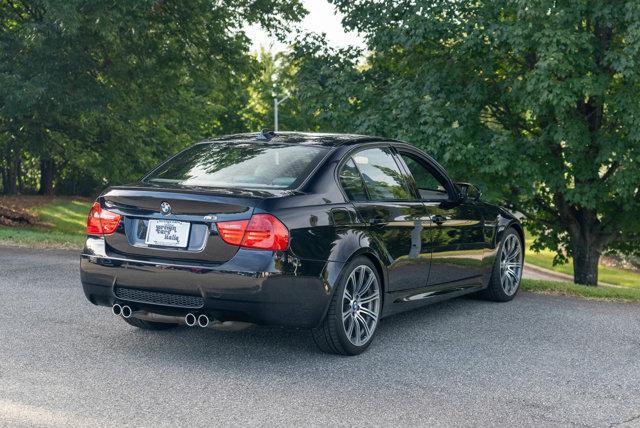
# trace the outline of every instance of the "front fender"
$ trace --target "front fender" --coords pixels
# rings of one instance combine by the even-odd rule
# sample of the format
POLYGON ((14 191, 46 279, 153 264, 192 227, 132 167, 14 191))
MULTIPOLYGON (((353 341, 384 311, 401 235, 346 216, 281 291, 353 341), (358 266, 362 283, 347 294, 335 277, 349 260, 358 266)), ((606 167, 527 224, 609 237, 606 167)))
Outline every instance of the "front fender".
POLYGON ((508 228, 512 227, 519 233, 523 243, 523 245, 525 241, 524 230, 519 220, 510 212, 503 208, 499 208, 497 215, 497 219, 496 226, 497 227, 496 240, 494 244, 496 248, 499 244, 503 238, 504 234, 508 228))
POLYGON ((485 266, 485 271, 483 279, 483 283, 487 285, 491 277, 496 256, 500 243, 503 238, 506 231, 509 227, 514 227, 521 236, 524 243, 524 236, 523 229, 518 219, 512 213, 501 207, 492 204, 482 203, 481 207, 485 221, 485 251, 483 255, 483 266, 485 266))

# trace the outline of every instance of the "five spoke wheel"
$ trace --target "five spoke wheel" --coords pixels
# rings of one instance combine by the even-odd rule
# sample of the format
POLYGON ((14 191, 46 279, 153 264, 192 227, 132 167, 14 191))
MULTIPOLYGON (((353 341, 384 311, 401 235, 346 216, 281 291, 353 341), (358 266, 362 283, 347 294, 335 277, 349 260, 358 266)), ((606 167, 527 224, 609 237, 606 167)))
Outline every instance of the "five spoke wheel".
POLYGON ((503 242, 500 258, 500 279, 503 290, 506 295, 510 296, 514 295, 518 288, 522 273, 522 265, 523 259, 520 239, 514 234, 509 234, 503 242))
POLYGON ((375 331, 378 322, 380 311, 380 287, 376 276, 370 267, 365 265, 358 265, 351 273, 344 288, 342 300, 342 320, 345 332, 347 337, 352 344, 356 346, 361 346, 369 341, 375 331))

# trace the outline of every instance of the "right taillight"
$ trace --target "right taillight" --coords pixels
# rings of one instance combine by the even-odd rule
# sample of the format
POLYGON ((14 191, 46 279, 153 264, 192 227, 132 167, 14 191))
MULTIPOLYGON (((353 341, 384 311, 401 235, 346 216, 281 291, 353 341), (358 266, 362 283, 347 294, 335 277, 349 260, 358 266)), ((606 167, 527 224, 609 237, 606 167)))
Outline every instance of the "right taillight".
POLYGON ((289 237, 288 229, 275 216, 268 214, 257 214, 252 216, 250 220, 220 222, 216 223, 219 234, 224 241, 232 245, 238 245, 242 247, 248 248, 272 250, 284 250, 288 247, 289 237))
POLYGON ((94 202, 89 212, 87 223, 86 233, 92 235, 112 234, 116 229, 120 221, 121 216, 115 213, 102 209, 102 208, 99 202, 94 202))

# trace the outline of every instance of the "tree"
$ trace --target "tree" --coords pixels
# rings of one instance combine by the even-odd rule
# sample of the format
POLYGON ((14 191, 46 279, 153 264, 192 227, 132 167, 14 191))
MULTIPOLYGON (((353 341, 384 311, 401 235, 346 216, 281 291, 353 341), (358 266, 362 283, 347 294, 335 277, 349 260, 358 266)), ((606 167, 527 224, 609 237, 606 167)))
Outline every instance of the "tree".
POLYGON ((116 3, 93 0, 45 1, 0 0, 0 150, 4 192, 17 192, 18 178, 32 173, 22 170, 24 157, 29 165, 37 164, 40 193, 52 193, 54 185, 73 189, 88 184, 94 188, 134 178, 159 160, 196 139, 219 133, 243 131, 246 125, 239 113, 248 101, 247 85, 258 70, 255 60, 248 54, 249 42, 243 30, 246 24, 260 24, 277 32, 289 21, 297 20, 305 13, 298 0, 222 1, 201 0, 189 2, 166 0, 146 0, 116 3))
POLYGON ((279 108, 279 125, 280 131, 304 130, 312 131, 317 129, 317 120, 308 108, 303 105, 307 100, 305 82, 298 81, 297 77, 300 73, 290 55, 285 52, 273 53, 263 49, 256 56, 259 72, 255 74, 248 87, 249 101, 241 113, 249 129, 257 130, 266 128, 272 129, 274 125, 274 116, 273 105, 274 97, 281 99, 290 96, 279 108), (304 86, 299 86, 300 82, 304 86))
POLYGON ((291 77, 290 91, 299 103, 300 115, 307 118, 305 129, 330 132, 352 132, 356 129, 363 132, 378 133, 375 127, 367 118, 368 110, 373 107, 368 69, 360 66, 358 62, 362 55, 360 50, 351 48, 335 49, 329 48, 325 35, 314 35, 298 38, 290 55, 290 61, 295 72, 291 77))
MULTIPOLYGON (((400 0, 394 2, 331 0, 345 16, 345 27, 364 33, 370 52, 363 67, 356 59, 347 61, 317 43, 303 43, 296 52, 315 51, 316 56, 297 56, 297 60, 343 71, 323 84, 310 73, 298 77, 318 84, 308 86, 317 115, 330 114, 327 106, 345 86, 352 92, 337 96, 343 102, 330 105, 345 112, 355 130, 405 139, 437 155, 456 175, 488 184, 489 197, 507 204, 525 214, 528 228, 537 234, 535 247, 555 249, 557 263, 573 257, 575 283, 597 285, 599 257, 608 250, 615 249, 637 254, 640 250, 640 167, 640 3, 633 1, 578 0, 574 1, 540 0, 532 1, 438 0, 423 2, 400 0), (359 67, 358 85, 353 86, 353 70, 359 67)), ((333 109, 331 114, 340 116, 341 112, 333 109)))

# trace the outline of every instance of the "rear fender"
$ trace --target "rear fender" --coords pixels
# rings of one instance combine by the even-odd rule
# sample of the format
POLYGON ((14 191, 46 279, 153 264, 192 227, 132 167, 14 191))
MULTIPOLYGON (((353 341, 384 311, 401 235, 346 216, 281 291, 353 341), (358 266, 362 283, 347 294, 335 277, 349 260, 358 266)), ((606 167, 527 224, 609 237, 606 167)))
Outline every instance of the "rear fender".
POLYGON ((359 256, 363 255, 369 258, 376 267, 382 280, 383 292, 388 279, 387 265, 383 261, 383 256, 384 252, 377 240, 362 230, 349 229, 337 234, 338 237, 332 247, 331 253, 323 274, 326 283, 332 295, 341 280, 344 268, 350 261, 359 256))

